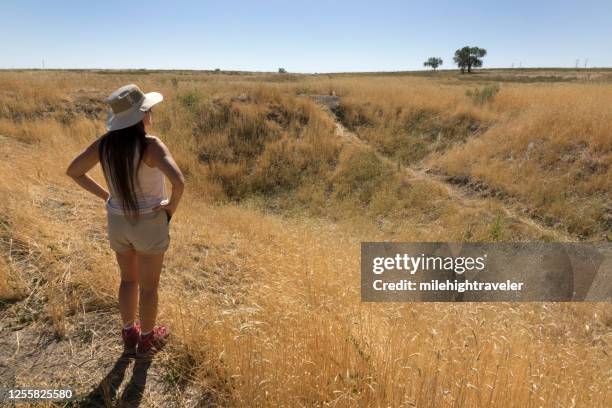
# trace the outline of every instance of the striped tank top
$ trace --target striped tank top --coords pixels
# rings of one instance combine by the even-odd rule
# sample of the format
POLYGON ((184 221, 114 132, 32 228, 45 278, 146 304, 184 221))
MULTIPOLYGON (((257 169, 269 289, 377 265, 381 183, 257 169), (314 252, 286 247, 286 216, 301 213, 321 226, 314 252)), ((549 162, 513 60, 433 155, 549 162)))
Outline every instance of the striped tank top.
MULTIPOLYGON (((148 166, 143 159, 137 171, 135 187, 135 195, 140 214, 151 213, 153 208, 161 204, 166 204, 168 200, 166 191, 164 174, 157 168, 148 166)), ((107 202, 107 209, 109 213, 118 214, 124 214, 124 212, 117 194, 110 180, 107 178, 110 196, 107 202)), ((137 165, 139 152, 137 150, 134 160, 137 165)))

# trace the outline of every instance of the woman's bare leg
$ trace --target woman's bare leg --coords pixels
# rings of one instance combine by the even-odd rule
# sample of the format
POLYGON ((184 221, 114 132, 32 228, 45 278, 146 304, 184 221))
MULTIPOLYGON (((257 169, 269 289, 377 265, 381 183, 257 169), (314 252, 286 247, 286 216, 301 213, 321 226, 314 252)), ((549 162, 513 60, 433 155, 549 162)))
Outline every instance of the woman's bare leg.
POLYGON ((143 333, 147 333, 153 329, 157 315, 158 293, 158 286, 164 257, 164 253, 158 254, 146 254, 138 253, 140 300, 140 310, 141 328, 143 333))
POLYGON ((119 291, 119 307, 122 320, 124 326, 130 324, 135 320, 136 316, 138 301, 139 272, 138 265, 138 258, 136 252, 131 251, 125 252, 116 252, 116 258, 120 268, 121 274, 121 281, 119 291))

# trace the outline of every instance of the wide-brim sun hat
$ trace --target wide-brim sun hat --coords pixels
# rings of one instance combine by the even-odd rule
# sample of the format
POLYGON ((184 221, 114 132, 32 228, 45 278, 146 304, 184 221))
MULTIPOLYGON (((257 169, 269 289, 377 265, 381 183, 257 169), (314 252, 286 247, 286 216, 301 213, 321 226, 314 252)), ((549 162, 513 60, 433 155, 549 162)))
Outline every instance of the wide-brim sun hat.
POLYGON ((135 125, 143 119, 145 112, 155 105, 163 100, 162 94, 155 92, 143 93, 138 86, 134 84, 130 84, 120 88, 115 91, 105 100, 111 107, 106 124, 107 131, 123 129, 135 125))

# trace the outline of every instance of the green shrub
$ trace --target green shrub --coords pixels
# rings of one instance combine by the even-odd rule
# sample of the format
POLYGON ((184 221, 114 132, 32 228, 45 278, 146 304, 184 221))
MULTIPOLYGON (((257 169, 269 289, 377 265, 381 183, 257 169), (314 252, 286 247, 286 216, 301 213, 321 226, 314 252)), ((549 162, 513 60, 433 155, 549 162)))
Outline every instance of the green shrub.
POLYGON ((486 86, 481 89, 476 88, 472 90, 466 90, 466 96, 472 99, 473 103, 477 105, 482 105, 486 103, 492 102, 499 91, 499 86, 495 84, 496 85, 492 85, 486 86))
POLYGON ((495 220, 491 226, 489 236, 490 234, 490 239, 495 242, 500 241, 502 237, 503 233, 503 229, 502 218, 498 214, 495 219, 495 220))

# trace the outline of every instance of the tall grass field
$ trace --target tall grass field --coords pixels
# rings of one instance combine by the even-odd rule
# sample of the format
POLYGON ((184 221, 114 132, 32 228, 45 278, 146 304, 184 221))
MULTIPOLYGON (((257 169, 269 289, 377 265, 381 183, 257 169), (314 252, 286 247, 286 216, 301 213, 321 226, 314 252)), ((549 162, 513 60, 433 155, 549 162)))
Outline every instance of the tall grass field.
MULTIPOLYGON (((0 386, 70 387, 83 396, 99 384, 118 355, 120 323, 117 300, 119 271, 107 240, 104 203, 80 189, 64 172, 74 156, 105 132, 106 96, 122 85, 134 83, 145 91, 161 91, 165 100, 154 108, 152 132, 166 143, 186 177, 185 196, 171 223, 171 244, 161 276, 159 319, 172 327, 171 341, 153 364, 141 406, 344 407, 612 407, 612 306, 608 303, 362 303, 360 297, 360 241, 435 242, 604 242, 612 240, 612 72, 604 70, 561 71, 491 70, 463 76, 454 72, 310 75, 183 71, 5 70, 0 73, 0 362, 0 386)), ((98 165, 92 176, 104 182, 98 165)))

